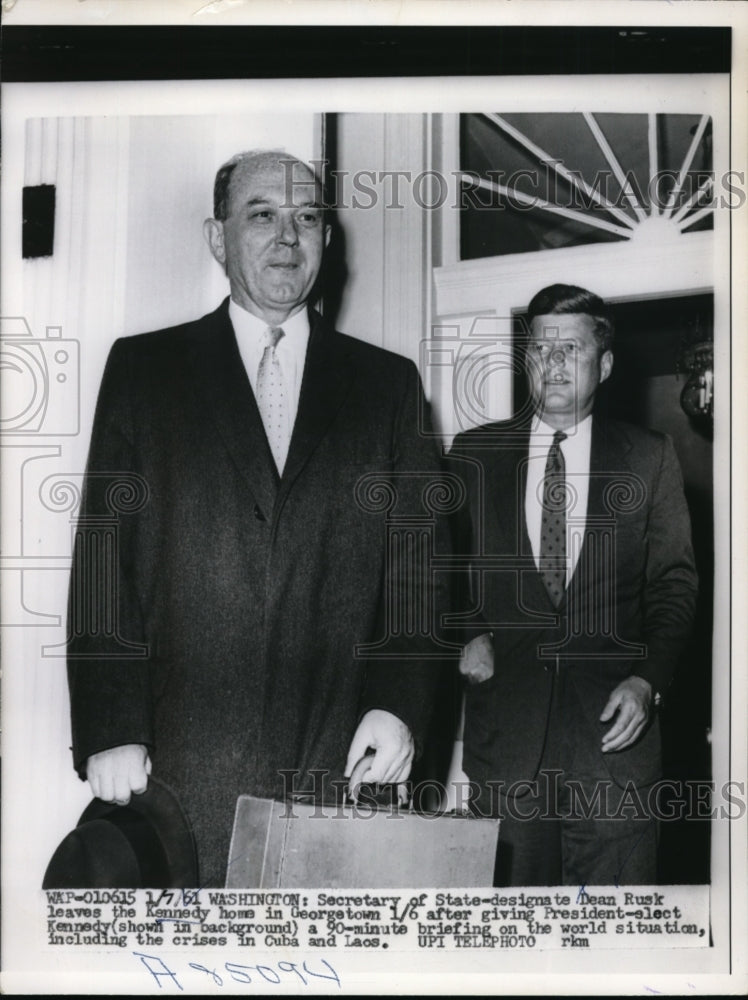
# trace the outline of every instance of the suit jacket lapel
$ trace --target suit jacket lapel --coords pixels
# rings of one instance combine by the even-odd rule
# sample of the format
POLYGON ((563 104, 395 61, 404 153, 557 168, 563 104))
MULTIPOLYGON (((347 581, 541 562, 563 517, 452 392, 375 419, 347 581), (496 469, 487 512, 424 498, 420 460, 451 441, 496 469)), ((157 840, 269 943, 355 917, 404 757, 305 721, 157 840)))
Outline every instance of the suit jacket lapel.
POLYGON ((590 473, 585 532, 582 547, 575 571, 567 589, 567 595, 571 592, 574 579, 581 568, 586 565, 586 554, 591 533, 599 530, 601 522, 609 522, 612 515, 605 501, 606 491, 617 479, 622 479, 629 470, 627 455, 629 446, 615 425, 594 416, 593 421, 590 454, 590 473))
POLYGON ((530 433, 528 428, 527 438, 523 446, 517 467, 522 472, 517 476, 518 483, 517 512, 516 517, 520 532, 518 539, 518 553, 527 558, 529 569, 522 575, 522 595, 530 608, 539 610, 546 604, 550 613, 556 614, 557 610, 552 602, 537 566, 528 531, 525 507, 529 454, 530 433))
POLYGON ((206 408, 206 414, 212 418, 231 456, 245 478, 250 489, 265 517, 270 520, 278 489, 278 477, 251 386, 247 377, 228 314, 228 298, 218 309, 208 316, 193 339, 191 359, 195 381, 206 408))
MULTIPOLYGON (((593 417, 593 421, 590 451, 590 472, 586 520, 587 524, 585 532, 584 544, 586 544, 590 529, 589 523, 605 515, 604 495, 605 489, 605 474, 609 469, 609 463, 607 457, 607 429, 601 425, 599 420, 593 417)), ((580 564, 582 560, 582 553, 580 553, 580 564)))
MULTIPOLYGON (((497 551, 507 555, 526 555, 531 553, 524 508, 524 495, 526 480, 526 464, 529 436, 512 448, 502 447, 495 452, 498 462, 487 465, 492 481, 485 484, 490 498, 489 507, 491 511, 488 523, 496 526, 501 538, 497 551)), ((487 457, 492 453, 487 452, 487 457)))
POLYGON ((285 496, 328 429, 352 387, 355 370, 343 338, 338 334, 314 311, 310 309, 310 335, 296 419, 280 486, 280 497, 285 496))
POLYGON ((538 610, 547 603, 550 610, 555 610, 535 564, 528 532, 525 510, 525 499, 530 427, 525 427, 515 445, 486 452, 486 475, 491 478, 484 484, 488 495, 486 525, 498 533, 497 542, 485 539, 485 550, 489 553, 500 553, 506 556, 522 557, 527 561, 526 568, 516 576, 520 585, 517 591, 517 601, 522 601, 528 608, 538 610), (496 456, 497 461, 491 463, 488 459, 492 454, 496 456))

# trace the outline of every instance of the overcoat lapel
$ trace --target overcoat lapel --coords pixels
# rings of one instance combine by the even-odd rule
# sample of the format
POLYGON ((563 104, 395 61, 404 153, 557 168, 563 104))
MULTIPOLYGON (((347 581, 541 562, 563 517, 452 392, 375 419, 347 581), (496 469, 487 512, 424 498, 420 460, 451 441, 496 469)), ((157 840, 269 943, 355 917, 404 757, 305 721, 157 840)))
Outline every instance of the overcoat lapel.
POLYGON ((267 440, 259 411, 244 367, 228 312, 228 298, 218 309, 207 317, 192 341, 191 361, 197 390, 205 405, 206 416, 213 420, 227 448, 266 519, 270 520, 278 491, 278 474, 267 440))
POLYGON ((314 311, 310 309, 310 334, 296 420, 280 485, 279 500, 286 495, 328 429, 351 389, 355 371, 344 339, 338 334, 314 311))

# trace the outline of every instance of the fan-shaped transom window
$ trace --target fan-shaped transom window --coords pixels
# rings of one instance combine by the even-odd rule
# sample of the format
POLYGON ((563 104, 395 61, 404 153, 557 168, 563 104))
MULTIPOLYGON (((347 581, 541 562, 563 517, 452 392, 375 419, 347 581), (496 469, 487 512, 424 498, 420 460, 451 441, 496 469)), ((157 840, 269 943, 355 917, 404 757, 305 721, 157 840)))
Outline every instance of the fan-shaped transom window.
POLYGON ((708 115, 568 112, 562 113, 464 114, 460 116, 460 183, 461 187, 460 256, 462 260, 614 241, 657 241, 665 236, 713 228, 713 179, 711 119, 708 115))

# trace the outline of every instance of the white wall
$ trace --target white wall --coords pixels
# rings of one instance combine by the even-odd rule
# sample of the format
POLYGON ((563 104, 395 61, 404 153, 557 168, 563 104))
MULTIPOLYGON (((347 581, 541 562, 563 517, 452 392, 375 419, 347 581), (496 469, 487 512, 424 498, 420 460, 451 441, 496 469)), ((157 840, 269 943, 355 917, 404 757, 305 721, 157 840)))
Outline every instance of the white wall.
POLYGON ((337 324, 340 329, 419 362, 421 340, 428 335, 430 288, 430 215, 412 196, 412 184, 407 176, 401 177, 396 191, 386 174, 404 170, 412 177, 426 169, 429 116, 421 114, 366 114, 336 114, 337 154, 335 168, 341 172, 338 184, 339 220, 344 232, 348 276, 337 324))

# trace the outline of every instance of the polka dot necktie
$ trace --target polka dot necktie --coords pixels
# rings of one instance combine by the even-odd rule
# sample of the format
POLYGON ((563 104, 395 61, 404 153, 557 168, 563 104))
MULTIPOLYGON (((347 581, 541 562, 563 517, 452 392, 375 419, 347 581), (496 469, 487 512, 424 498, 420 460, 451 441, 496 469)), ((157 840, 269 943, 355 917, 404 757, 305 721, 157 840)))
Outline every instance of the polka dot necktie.
POLYGON ((565 460, 559 444, 568 437, 563 431, 556 431, 548 454, 543 483, 540 556, 540 573, 549 595, 555 607, 559 607, 564 596, 566 581, 566 505, 565 460))
POLYGON ((270 448, 279 473, 282 474, 289 446, 288 419, 288 393, 276 350, 277 344, 284 335, 282 328, 269 328, 265 333, 265 347, 258 370, 257 387, 257 402, 270 448))

